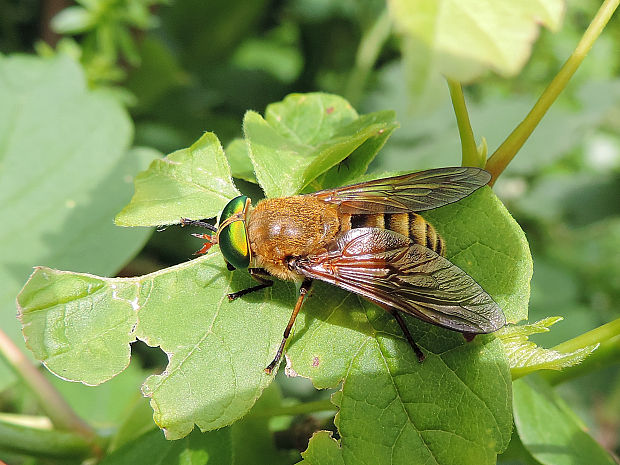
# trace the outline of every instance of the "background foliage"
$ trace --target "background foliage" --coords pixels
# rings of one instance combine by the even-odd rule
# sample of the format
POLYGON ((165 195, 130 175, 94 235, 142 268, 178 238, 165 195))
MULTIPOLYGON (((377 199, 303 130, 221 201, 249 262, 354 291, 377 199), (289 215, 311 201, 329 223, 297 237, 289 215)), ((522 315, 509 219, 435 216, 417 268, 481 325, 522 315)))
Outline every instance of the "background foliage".
MULTIPOLYGON (((328 172, 316 181, 326 186, 361 175, 372 158, 369 172, 407 171, 460 163, 460 142, 442 71, 473 82, 466 93, 474 133, 493 150, 520 121, 575 46, 599 5, 596 1, 569 1, 561 23, 562 2, 544 2, 550 14, 540 22, 558 31, 543 30, 529 53, 538 30, 527 10, 518 21, 501 22, 515 12, 497 11, 492 2, 463 2, 464 8, 484 8, 486 20, 474 15, 471 26, 497 38, 497 50, 484 39, 451 37, 454 17, 437 16, 433 57, 421 53, 429 35, 416 35, 405 10, 423 2, 392 2, 398 21, 385 16, 383 1, 185 1, 167 4, 146 0, 82 0, 50 19, 59 4, 0 0, 0 103, 0 212, 5 224, 0 243, 0 322, 2 329, 23 346, 13 300, 35 265, 110 276, 139 276, 185 262, 200 245, 183 229, 172 227, 162 231, 114 226, 111 219, 130 201, 133 177, 164 153, 175 152, 181 162, 204 132, 213 130, 224 147, 237 188, 258 200, 255 175, 269 195, 287 195, 288 184, 269 181, 269 151, 262 158, 265 170, 252 172, 240 137, 255 141, 266 123, 274 126, 287 107, 269 105, 290 93, 320 90, 342 95, 354 106, 340 115, 350 148, 356 147, 381 130, 386 137, 359 151, 333 175, 328 172), (462 52, 469 47, 481 51, 463 66, 462 52), (357 127, 347 126, 360 114, 368 117, 357 127), (513 31, 522 32, 524 42, 514 41, 513 31)), ((493 188, 526 233, 535 263, 528 319, 533 322, 556 314, 565 318, 548 332, 531 338, 548 348, 617 318, 620 293, 620 78, 620 24, 616 15, 561 97, 493 188)), ((225 428, 204 434, 196 430, 180 441, 165 441, 152 419, 152 411, 139 389, 145 377, 160 373, 169 361, 163 352, 135 342, 130 368, 98 388, 65 382, 45 373, 74 409, 104 437, 105 463, 263 463, 297 463, 313 430, 330 429, 338 438, 329 397, 334 390, 318 391, 305 378, 278 375, 247 416, 225 428)), ((545 379, 529 377, 514 382, 515 426, 511 442, 497 462, 511 464, 611 463, 611 458, 592 438, 610 452, 620 452, 620 380, 617 344, 608 348, 617 361, 579 378, 579 367, 545 379), (578 445, 572 454, 556 454, 540 445, 539 418, 552 419, 548 443, 557 448, 578 445)), ((86 447, 70 437, 34 435, 33 446, 20 449, 10 435, 27 439, 28 430, 16 429, 12 414, 28 415, 25 428, 40 424, 44 409, 4 363, 0 363, 1 459, 9 463, 79 463, 86 447)), ((295 291, 284 283, 273 290, 278 308, 263 308, 258 296, 236 304, 235 315, 245 314, 248 301, 256 303, 250 313, 265 313, 265 327, 248 328, 260 333, 283 324, 295 291)), ((302 457, 309 464, 352 463, 350 442, 339 449, 326 432, 318 434, 302 457)), ((197 289, 180 296, 173 308, 188 308, 194 294, 201 300, 221 298, 227 285, 208 268, 215 255, 203 259, 203 283, 213 278, 204 297, 197 289)), ((355 315, 366 310, 363 303, 336 292, 353 319, 340 315, 338 341, 366 334, 355 315)), ((379 377, 353 379, 348 390, 332 399, 340 406, 360 400, 356 385, 387 393, 379 377)), ((177 217, 156 217, 132 204, 122 212, 128 224, 169 224, 177 217)), ((310 153, 328 158, 342 148, 337 137, 318 148, 309 133, 298 137, 310 153)), ((115 372, 127 365, 127 355, 107 357, 112 342, 108 334, 103 336, 93 353, 116 363, 115 372)), ((364 418, 336 417, 336 424, 353 437, 365 433, 364 418)), ((319 312, 308 326, 317 341, 328 340, 319 312)), ((292 359, 312 361, 302 337, 290 350, 292 359)), ((281 168, 301 189, 307 186, 296 163, 281 168)), ((264 385, 248 376, 247 409, 264 385)), ((176 324, 189 331, 203 323, 177 315, 176 324)), ((367 457, 383 457, 380 445, 365 440, 367 457)), ((108 296, 131 302, 134 296, 112 287, 108 296)), ((267 355, 280 336, 275 333, 261 341, 267 355)), ((187 186, 186 198, 207 204, 213 197, 200 197, 187 186)), ((449 225, 450 212, 437 211, 432 221, 449 225)), ((334 373, 314 382, 329 387, 342 374, 334 373)), ((390 322, 378 313, 372 324, 390 331, 390 322)), ((509 439, 493 432, 499 452, 509 439)), ((441 458, 438 463, 467 463, 457 456, 441 458)), ((247 277, 236 272, 234 286, 247 285, 247 277)), ((225 161, 210 168, 228 177, 225 161)), ((357 360, 373 367, 372 351, 357 360)), ((470 456, 473 463, 493 462, 495 458, 470 456)), ((374 342, 402 355, 388 340, 374 342)), ((117 319, 130 326, 134 323, 120 312, 117 319)), ((180 168, 179 178, 196 175, 180 168)), ((198 376, 213 376, 204 365, 198 376)), ((404 463, 395 456, 381 463, 404 463)), ((207 144, 208 149, 222 156, 221 149, 207 144)), ((187 407, 162 396, 181 410, 187 407)), ((146 391, 158 385, 153 376, 146 391)), ((458 228, 450 245, 459 241, 458 228)))

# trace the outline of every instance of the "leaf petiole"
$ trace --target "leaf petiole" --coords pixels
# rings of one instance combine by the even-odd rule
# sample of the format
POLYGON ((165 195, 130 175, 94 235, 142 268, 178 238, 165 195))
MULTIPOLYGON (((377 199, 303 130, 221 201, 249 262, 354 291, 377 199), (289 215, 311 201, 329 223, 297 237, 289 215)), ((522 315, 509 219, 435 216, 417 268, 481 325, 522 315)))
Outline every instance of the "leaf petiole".
POLYGON ((12 367, 24 383, 35 395, 43 411, 48 415, 54 426, 60 430, 71 431, 91 442, 96 436, 95 431, 77 415, 61 395, 37 368, 30 361, 5 333, 0 328, 0 357, 4 358, 8 365, 12 367))
POLYGON ((447 78, 447 81, 460 135, 462 151, 462 166, 478 167, 483 168, 486 161, 485 157, 480 154, 476 145, 461 85, 458 81, 447 78))
POLYGON ((587 29, 573 52, 552 81, 547 87, 526 117, 513 131, 487 161, 486 169, 493 175, 489 185, 493 185, 495 181, 527 140, 574 74, 613 14, 619 4, 620 0, 605 0, 587 29))
POLYGON ((578 350, 584 347, 600 344, 598 348, 578 365, 556 372, 545 373, 544 376, 551 384, 557 384, 593 371, 604 366, 613 361, 617 361, 620 354, 620 318, 617 319, 562 343, 554 347, 553 350, 564 353, 578 350))

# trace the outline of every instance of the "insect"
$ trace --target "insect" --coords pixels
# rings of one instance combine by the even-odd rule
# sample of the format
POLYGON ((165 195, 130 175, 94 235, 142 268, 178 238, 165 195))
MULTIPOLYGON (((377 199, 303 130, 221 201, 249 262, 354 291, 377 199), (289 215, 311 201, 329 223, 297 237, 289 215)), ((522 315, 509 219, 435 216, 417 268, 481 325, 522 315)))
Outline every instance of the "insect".
POLYGON ((218 244, 230 270, 247 268, 258 285, 227 295, 231 300, 273 285, 272 277, 301 282, 298 298, 273 361, 264 370, 270 374, 280 361, 291 328, 314 278, 360 295, 377 304, 393 315, 420 361, 424 360, 424 354, 412 337, 399 312, 410 314, 430 323, 462 333, 468 341, 478 334, 494 332, 506 324, 502 310, 474 279, 444 257, 445 243, 434 227, 416 213, 456 202, 488 183, 491 174, 482 169, 467 167, 449 167, 375 180, 309 194, 262 200, 253 208, 250 199, 242 195, 231 200, 221 212, 218 228, 206 222, 183 218, 180 224, 201 226, 210 230, 210 234, 193 234, 207 241, 197 253, 205 253, 214 244, 218 244))

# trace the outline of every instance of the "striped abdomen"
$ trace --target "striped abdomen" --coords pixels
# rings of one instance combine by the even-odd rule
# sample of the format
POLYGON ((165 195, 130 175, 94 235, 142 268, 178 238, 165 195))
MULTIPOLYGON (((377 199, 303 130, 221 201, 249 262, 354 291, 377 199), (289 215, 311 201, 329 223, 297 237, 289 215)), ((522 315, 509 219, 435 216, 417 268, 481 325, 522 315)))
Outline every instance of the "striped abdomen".
POLYGON ((443 256, 445 252, 445 245, 444 241, 433 226, 416 213, 411 212, 409 213, 383 214, 367 215, 355 214, 351 216, 351 228, 370 227, 388 229, 408 237, 416 243, 424 246, 443 256))

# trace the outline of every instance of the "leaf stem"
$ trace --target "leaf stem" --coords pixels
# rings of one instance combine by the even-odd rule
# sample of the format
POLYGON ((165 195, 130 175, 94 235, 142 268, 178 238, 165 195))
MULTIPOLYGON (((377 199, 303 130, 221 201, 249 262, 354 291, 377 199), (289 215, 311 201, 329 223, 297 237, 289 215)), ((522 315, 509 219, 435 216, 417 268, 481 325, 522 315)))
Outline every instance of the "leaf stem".
POLYGON ((478 152, 466 105, 461 84, 455 80, 447 78, 447 81, 460 135, 462 151, 462 166, 478 167, 483 168, 486 160, 480 156, 478 152))
POLYGON ((543 117, 565 87, 584 59, 601 33, 619 4, 620 0, 605 0, 579 42, 576 48, 549 85, 544 91, 532 109, 525 118, 513 131, 487 161, 486 169, 493 175, 489 185, 493 185, 496 180, 523 145, 537 126, 543 117))
POLYGON ((551 349, 563 353, 573 352, 587 346, 594 345, 598 343, 602 343, 610 339, 620 336, 620 318, 615 320, 578 336, 574 338, 559 344, 551 349))
POLYGON ((378 57, 383 45, 390 35, 391 29, 391 20, 386 8, 367 31, 366 30, 362 36, 356 55, 354 66, 349 75, 344 93, 346 98, 355 106, 359 102, 370 73, 378 57))
POLYGON ((93 452, 91 442, 82 435, 71 432, 43 429, 16 423, 0 418, 0 450, 31 456, 41 456, 51 458, 82 458, 91 456, 93 452))
POLYGON ((300 403, 288 406, 282 406, 275 408, 271 408, 256 412, 251 414, 262 417, 270 417, 288 415, 296 415, 309 414, 324 411, 336 411, 337 407, 329 400, 319 400, 310 402, 300 403))
POLYGON ((598 348, 580 363, 574 366, 558 371, 546 371, 540 374, 551 384, 556 385, 568 381, 605 367, 613 363, 617 363, 620 358, 620 336, 616 336, 601 343, 598 348))
POLYGON ((41 408, 49 417, 56 429, 71 431, 91 442, 96 436, 95 431, 75 413, 66 401, 38 369, 13 342, 1 328, 0 331, 0 354, 18 375, 26 386, 30 389, 37 399, 41 408))

